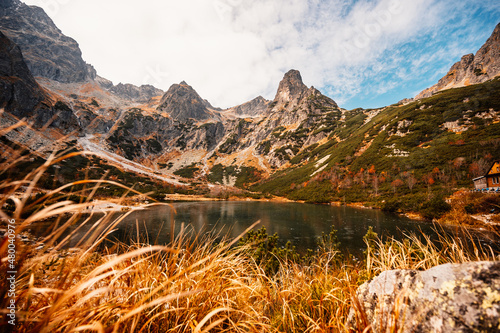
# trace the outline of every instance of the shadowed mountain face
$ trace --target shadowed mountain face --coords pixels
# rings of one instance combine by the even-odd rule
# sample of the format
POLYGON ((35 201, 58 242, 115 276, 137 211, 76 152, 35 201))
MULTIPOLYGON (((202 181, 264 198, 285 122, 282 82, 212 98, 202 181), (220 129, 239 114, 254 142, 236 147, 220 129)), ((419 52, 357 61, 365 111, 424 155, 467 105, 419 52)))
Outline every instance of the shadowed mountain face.
POLYGON ((83 61, 81 52, 76 41, 64 35, 41 8, 24 4, 17 0, 1 0, 0 5, 0 29, 4 34, 21 48, 26 62, 33 75, 42 77, 65 83, 80 82, 95 78, 96 74, 94 69, 83 61))
POLYGON ((50 99, 34 79, 24 60, 20 48, 6 37, 1 31, 0 34, 0 107, 19 118, 26 118, 32 121, 36 127, 40 127, 50 123, 54 127, 58 128, 64 132, 74 130, 78 128, 78 123, 76 117, 71 110, 67 109, 56 110, 51 105, 50 99))
POLYGON ((12 42, 0 31, 0 107, 4 108, 9 112, 19 117, 24 117, 28 115, 44 100, 45 96, 33 77, 23 58, 20 48, 12 42))
POLYGON ((419 99, 431 96, 437 92, 443 90, 457 87, 461 87, 485 82, 500 75, 500 22, 494 30, 491 36, 475 55, 473 54, 464 55, 459 62, 455 63, 445 77, 441 78, 437 84, 421 92, 415 99, 419 99))

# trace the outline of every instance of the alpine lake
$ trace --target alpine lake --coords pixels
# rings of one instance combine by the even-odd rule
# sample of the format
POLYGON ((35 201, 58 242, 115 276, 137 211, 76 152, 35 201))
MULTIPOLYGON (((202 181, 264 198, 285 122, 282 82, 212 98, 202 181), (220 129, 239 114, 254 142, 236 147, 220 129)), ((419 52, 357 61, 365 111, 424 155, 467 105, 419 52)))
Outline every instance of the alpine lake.
MULTIPOLYGON (((390 237, 400 240, 407 238, 409 234, 427 235, 433 240, 439 239, 440 235, 446 234, 456 237, 471 238, 468 233, 464 234, 455 227, 442 226, 428 222, 412 220, 406 217, 377 210, 341 206, 247 201, 209 201, 207 202, 176 202, 169 205, 158 205, 130 212, 108 237, 110 241, 118 240, 125 243, 130 243, 138 240, 143 243, 166 245, 171 242, 173 232, 175 237, 181 232, 187 233, 190 237, 202 236, 208 233, 218 240, 224 237, 234 238, 241 235, 256 222, 261 221, 254 227, 254 231, 265 226, 268 235, 278 234, 281 246, 289 240, 299 253, 304 253, 309 249, 315 249, 322 234, 328 234, 333 229, 337 230, 337 237, 342 250, 360 257, 366 248, 363 238, 370 226, 383 239, 390 237)), ((497 249, 500 239, 494 233, 478 230, 469 230, 470 234, 478 236, 479 242, 497 249)), ((89 224, 73 233, 71 242, 74 246, 86 233, 93 223, 89 224)), ((114 213, 117 218, 122 213, 114 213)), ((103 215, 96 214, 95 219, 103 215)))

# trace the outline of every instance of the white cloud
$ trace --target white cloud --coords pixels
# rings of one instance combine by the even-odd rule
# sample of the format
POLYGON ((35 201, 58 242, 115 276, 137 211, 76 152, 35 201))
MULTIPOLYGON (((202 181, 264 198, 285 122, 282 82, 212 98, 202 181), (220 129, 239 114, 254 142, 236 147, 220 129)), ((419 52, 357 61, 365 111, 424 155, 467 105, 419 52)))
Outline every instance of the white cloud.
MULTIPOLYGON (((82 48, 84 59, 95 66, 99 74, 116 82, 151 83, 165 90, 172 84, 185 80, 215 106, 227 107, 244 102, 259 95, 272 99, 280 79, 287 70, 293 68, 300 70, 306 84, 316 86, 340 103, 364 94, 386 92, 398 86, 398 80, 411 80, 413 75, 425 75, 421 70, 433 68, 428 59, 436 57, 437 51, 425 47, 439 47, 448 38, 440 35, 446 25, 451 32, 451 25, 470 25, 471 19, 468 11, 482 9, 499 12, 498 2, 487 0, 475 5, 448 0, 356 0, 252 0, 188 0, 184 1, 162 0, 145 0, 139 3, 131 0, 27 0, 26 3, 44 7, 65 34, 76 39, 82 48), (426 35, 429 39, 426 43, 419 39, 426 35), (388 72, 394 72, 394 78, 386 77, 388 72), (402 63, 407 65, 406 70, 401 70, 402 63)), ((458 44, 439 55, 440 60, 462 50, 458 44)))

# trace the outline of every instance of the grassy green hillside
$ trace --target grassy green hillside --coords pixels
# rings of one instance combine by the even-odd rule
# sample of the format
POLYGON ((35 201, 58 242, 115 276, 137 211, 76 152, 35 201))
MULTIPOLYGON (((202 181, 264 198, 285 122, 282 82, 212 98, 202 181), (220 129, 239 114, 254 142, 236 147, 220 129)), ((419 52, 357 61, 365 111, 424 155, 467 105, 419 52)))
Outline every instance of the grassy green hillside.
POLYGON ((270 178, 255 185, 252 190, 283 196, 292 199, 318 203, 335 201, 350 202, 366 202, 370 205, 390 210, 421 211, 428 217, 434 217, 447 208, 442 198, 458 188, 472 188, 472 178, 483 174, 495 159, 500 158, 500 80, 496 79, 482 84, 444 91, 426 99, 415 101, 406 105, 395 105, 385 108, 363 125, 363 117, 337 130, 336 136, 340 142, 332 138, 329 142, 305 152, 301 157, 291 161, 292 167, 276 173, 270 178))

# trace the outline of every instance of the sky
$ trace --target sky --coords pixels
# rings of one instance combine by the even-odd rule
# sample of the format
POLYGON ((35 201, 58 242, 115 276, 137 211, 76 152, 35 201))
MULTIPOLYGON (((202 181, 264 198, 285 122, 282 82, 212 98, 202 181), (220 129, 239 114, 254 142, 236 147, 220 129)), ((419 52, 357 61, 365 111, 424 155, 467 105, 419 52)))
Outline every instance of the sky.
POLYGON ((173 84, 185 81, 214 106, 224 108, 241 104, 260 95, 273 100, 280 81, 289 69, 299 70, 306 85, 315 87, 346 109, 379 107, 393 104, 404 98, 414 97, 420 91, 436 83, 462 55, 477 52, 500 21, 500 1, 494 0, 201 0, 22 0, 28 4, 42 7, 64 34, 75 39, 79 43, 85 61, 93 65, 99 74, 115 83, 150 84, 166 91, 173 84))

